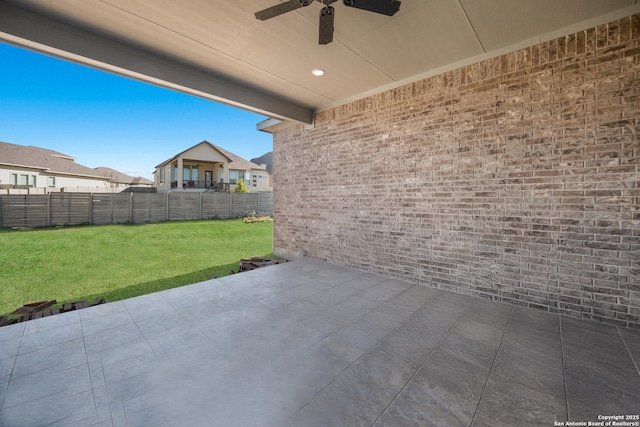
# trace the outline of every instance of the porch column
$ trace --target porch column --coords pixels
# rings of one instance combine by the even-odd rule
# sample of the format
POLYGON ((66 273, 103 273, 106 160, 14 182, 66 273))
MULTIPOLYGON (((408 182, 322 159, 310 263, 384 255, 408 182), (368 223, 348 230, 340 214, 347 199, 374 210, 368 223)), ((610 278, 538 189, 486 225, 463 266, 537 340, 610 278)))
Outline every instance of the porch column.
POLYGON ((178 157, 178 164, 177 169, 178 167, 177 180, 177 188, 179 189, 183 189, 183 159, 182 157, 178 157))

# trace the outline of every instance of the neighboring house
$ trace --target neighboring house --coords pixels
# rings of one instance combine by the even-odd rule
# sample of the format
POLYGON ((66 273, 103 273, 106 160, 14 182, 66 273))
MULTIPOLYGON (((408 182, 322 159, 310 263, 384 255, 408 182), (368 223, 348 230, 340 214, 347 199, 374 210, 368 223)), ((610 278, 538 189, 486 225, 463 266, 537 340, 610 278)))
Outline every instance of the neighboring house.
POLYGON ((111 187, 114 191, 118 192, 126 190, 130 188, 152 188, 154 184, 152 181, 142 177, 133 177, 113 169, 106 167, 98 167, 93 169, 102 176, 110 179, 111 187))
POLYGON ((271 152, 266 153, 259 157, 251 159, 251 162, 265 167, 269 173, 270 177, 270 187, 272 190, 273 186, 273 151, 269 151, 271 152))
POLYGON ((200 191, 232 191, 240 180, 244 180, 248 189, 253 192, 270 190, 270 175, 266 168, 246 160, 207 141, 203 141, 178 154, 156 166, 154 173, 154 183, 159 192, 164 192, 177 189, 200 191))
POLYGON ((273 152, 271 151, 267 153, 266 153, 259 157, 249 160, 253 163, 260 165, 264 165, 268 171, 272 176, 273 172, 273 152))
POLYGON ((106 192, 110 191, 110 180, 95 170, 91 168, 75 163, 75 159, 71 156, 48 149, 31 146, 23 146, 4 142, 0 142, 0 187, 2 192, 47 193, 55 191, 79 191, 106 192))

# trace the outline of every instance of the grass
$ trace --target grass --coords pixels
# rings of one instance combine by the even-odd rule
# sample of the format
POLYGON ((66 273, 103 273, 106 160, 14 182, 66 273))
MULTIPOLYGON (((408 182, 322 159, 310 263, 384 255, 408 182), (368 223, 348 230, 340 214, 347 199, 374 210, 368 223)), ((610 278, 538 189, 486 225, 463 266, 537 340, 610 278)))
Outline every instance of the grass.
POLYGON ((273 224, 268 222, 248 224, 239 219, 174 222, 138 225, 85 226, 27 230, 0 229, 0 314, 6 314, 28 302, 55 299, 60 303, 81 300, 91 301, 102 295, 109 301, 119 300, 223 276, 230 274, 230 270, 237 270, 239 259, 255 256, 272 257, 272 240, 273 224))

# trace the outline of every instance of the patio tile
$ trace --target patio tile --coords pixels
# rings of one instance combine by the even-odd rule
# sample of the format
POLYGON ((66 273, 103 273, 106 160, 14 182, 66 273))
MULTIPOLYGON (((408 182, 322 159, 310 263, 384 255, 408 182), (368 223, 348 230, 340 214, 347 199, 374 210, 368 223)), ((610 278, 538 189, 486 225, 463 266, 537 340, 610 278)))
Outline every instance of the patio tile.
POLYGON ((79 324, 79 311, 73 311, 43 318, 37 319, 25 323, 24 335, 26 336, 34 334, 39 334, 43 332, 68 326, 75 326, 79 324))
POLYGON ((513 306, 505 304, 499 304, 482 300, 478 300, 478 304, 471 305, 458 319, 460 321, 474 321, 503 331, 509 321, 513 307, 513 306))
POLYGON ((159 344, 167 355, 176 354, 205 344, 209 342, 209 340, 205 334, 195 327, 188 324, 179 326, 154 335, 148 340, 152 344, 159 344))
POLYGON ((362 291, 358 295, 364 298, 381 303, 385 302, 393 298, 398 296, 412 287, 409 283, 396 280, 385 280, 377 283, 362 291))
POLYGON ((410 309, 417 310, 423 307, 439 294, 440 291, 420 285, 413 285, 401 293, 388 300, 389 303, 410 309))
POLYGON ((432 329, 436 329, 441 331, 448 332, 453 326, 460 314, 444 312, 436 310, 432 307, 432 303, 428 303, 426 306, 416 311, 412 317, 407 322, 409 323, 414 322, 425 328, 432 329))
POLYGON ((82 326, 82 331, 85 336, 103 332, 106 330, 126 325, 133 324, 133 319, 128 311, 124 310, 105 314, 99 317, 91 317, 86 319, 82 318, 81 322, 82 326))
POLYGON ((485 344, 489 346, 497 349, 501 342, 504 332, 504 328, 498 328, 473 320, 466 320, 461 315, 449 332, 454 336, 458 336, 485 344))
POLYGON ((17 337, 8 339, 1 342, 0 349, 0 360, 10 359, 12 362, 18 353, 22 339, 22 337, 17 337))
POLYGON ((617 328, 612 325, 607 325, 590 322, 584 324, 580 320, 568 318, 563 318, 561 325, 562 330, 563 350, 568 357, 582 358, 587 356, 603 360, 621 359, 630 358, 629 353, 622 338, 617 332, 617 328))
POLYGON ((363 316, 380 305, 380 302, 364 298, 360 294, 356 294, 326 309, 324 312, 330 316, 339 318, 350 322, 354 321, 363 316))
POLYGON ((386 337, 372 350, 371 354, 397 367, 405 372, 412 374, 418 369, 429 355, 438 345, 445 335, 446 332, 424 328, 424 329, 405 324, 386 337))
POLYGON ((188 322, 177 312, 174 311, 153 317, 147 318, 137 321, 136 324, 142 335, 146 338, 148 338, 154 335, 186 324, 188 322))
POLYGON ((627 348, 635 362, 636 366, 640 367, 640 330, 634 330, 628 329, 618 328, 619 332, 622 337, 625 344, 627 348))
POLYGON ((351 323, 348 319, 346 320, 336 316, 333 316, 325 312, 320 312, 304 319, 302 323, 319 331, 327 335, 329 335, 335 332, 351 323))
POLYGON ((478 341, 458 335, 449 334, 440 344, 438 349, 450 357, 462 361, 487 369, 491 368, 497 355, 498 346, 478 341))
POLYGON ((81 320, 84 322, 85 320, 102 317, 106 315, 110 315, 116 313, 126 311, 123 301, 116 301, 114 302, 110 302, 90 307, 78 311, 81 320))
POLYGON ((0 343, 17 338, 23 337, 24 332, 27 322, 23 322, 15 324, 4 326, 0 328, 0 343))
POLYGON ((47 370, 51 368, 64 369, 87 364, 87 359, 82 338, 72 340, 31 352, 21 354, 17 356, 11 377, 14 380, 23 376, 28 375, 47 370))
MULTIPOLYGON (((4 383, 8 382, 11 376, 15 362, 15 358, 0 359, 0 385, 4 383)), ((1 398, 0 403, 1 405, 1 398)))
POLYGON ((112 362, 104 365, 102 369, 106 385, 108 386, 111 384, 123 381, 137 376, 143 373, 151 371, 164 364, 170 364, 167 360, 158 358, 156 354, 152 352, 143 352, 132 357, 112 362))
POLYGON ((143 355, 155 353, 149 342, 143 339, 135 339, 107 349, 95 354, 88 354, 91 363, 93 361, 91 356, 99 358, 99 366, 105 367, 114 363, 133 358, 143 355))
POLYGON ((451 357, 437 349, 427 360, 423 366, 393 402, 374 426, 470 426, 489 374, 489 370, 451 357))
POLYGON ((61 400, 66 396, 82 392, 91 390, 91 385, 87 364, 65 369, 51 370, 51 369, 30 374, 10 381, 5 398, 2 409, 4 411, 12 407, 35 401, 52 395, 61 400), (39 387, 34 387, 33 384, 41 384, 47 386, 39 387))
POLYGON ((366 352, 374 348, 379 343, 379 339, 363 330, 356 327, 352 324, 350 324, 332 334, 331 337, 333 340, 340 341, 347 343, 357 348, 366 352))
POLYGON ((31 400, 16 406, 5 408, 0 412, 0 425, 7 427, 36 427, 53 425, 66 426, 73 425, 74 422, 79 422, 79 425, 89 425, 91 424, 78 421, 89 419, 96 416, 95 411, 92 390, 86 390, 74 392, 61 393, 31 400))
POLYGON ((497 375, 492 375, 488 383, 478 409, 478 416, 507 425, 538 425, 545 426, 554 425, 554 421, 566 421, 567 417, 565 399, 550 395, 531 388, 519 383, 497 375))
POLYGON ((138 328, 133 322, 122 326, 111 328, 99 333, 88 335, 84 337, 86 350, 88 354, 93 353, 102 352, 109 349, 114 348, 126 343, 142 339, 143 338, 138 328))
POLYGON ((612 414, 634 414, 638 411, 640 399, 640 376, 630 357, 620 360, 613 358, 609 361, 584 355, 567 356, 565 369, 566 389, 570 420, 597 420, 597 416, 605 411, 612 414))
POLYGON ((547 349, 536 348, 536 343, 532 342, 527 345, 522 345, 519 340, 512 339, 506 335, 493 367, 493 373, 520 383, 542 392, 564 399, 565 395, 565 390, 563 360, 558 336, 558 344, 556 349, 545 348, 547 349))
POLYGON ((166 301, 160 293, 153 293, 124 300, 123 302, 126 308, 133 320, 137 321, 148 318, 173 312, 174 308, 166 301))
POLYGON ((449 292, 442 292, 430 300, 425 308, 446 313, 448 313, 457 317, 467 310, 467 308, 474 303, 474 298, 449 292))
MULTIPOLYGON (((42 324, 36 328, 30 328, 30 333, 25 335, 22 339, 19 350, 19 354, 22 354, 52 346, 69 341, 77 339, 82 337, 82 330, 79 318, 76 313, 76 316, 67 318, 66 322, 55 322, 56 328, 48 328, 42 324), (68 323, 69 318, 74 320, 68 323), (64 326, 57 326, 62 323, 64 326)), ((55 318, 60 315, 49 317, 55 318)))

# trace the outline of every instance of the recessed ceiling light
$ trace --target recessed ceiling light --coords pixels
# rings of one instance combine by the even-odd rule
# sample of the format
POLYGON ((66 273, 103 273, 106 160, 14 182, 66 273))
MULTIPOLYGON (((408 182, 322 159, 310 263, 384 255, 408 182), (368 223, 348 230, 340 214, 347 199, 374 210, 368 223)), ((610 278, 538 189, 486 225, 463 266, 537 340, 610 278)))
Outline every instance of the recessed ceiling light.
POLYGON ((311 71, 314 76, 321 76, 325 74, 325 71, 321 69, 315 69, 311 71))

